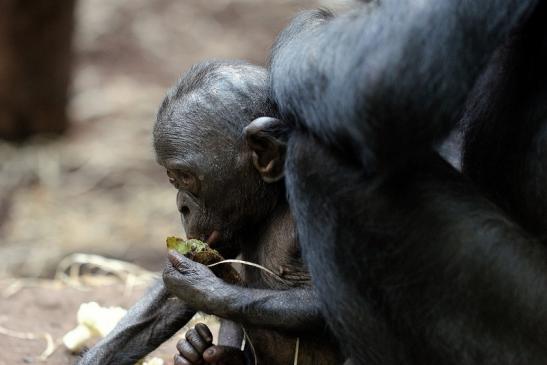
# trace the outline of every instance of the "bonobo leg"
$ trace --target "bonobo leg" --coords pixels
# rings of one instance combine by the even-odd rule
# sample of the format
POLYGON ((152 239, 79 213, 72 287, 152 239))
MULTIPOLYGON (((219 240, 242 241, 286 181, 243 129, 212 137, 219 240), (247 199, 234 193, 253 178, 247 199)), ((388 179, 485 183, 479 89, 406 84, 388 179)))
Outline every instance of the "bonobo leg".
POLYGON ((225 319, 221 318, 221 324, 219 332, 219 337, 218 344, 232 347, 241 348, 244 336, 242 326, 238 323, 225 319))
POLYGON ((127 314, 112 331, 109 335, 84 354, 78 365, 132 365, 152 351, 168 339, 187 323, 196 312, 188 307, 179 299, 171 296, 165 288, 162 281, 158 280, 140 300, 129 310, 127 314))

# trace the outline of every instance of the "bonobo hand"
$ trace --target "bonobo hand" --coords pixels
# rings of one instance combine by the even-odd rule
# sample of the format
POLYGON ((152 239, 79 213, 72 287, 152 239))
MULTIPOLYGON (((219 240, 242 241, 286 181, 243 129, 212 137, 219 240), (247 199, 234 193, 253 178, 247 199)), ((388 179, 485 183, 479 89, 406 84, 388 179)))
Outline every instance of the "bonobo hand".
POLYGON ((174 356, 174 365, 200 365, 204 364, 225 365, 245 365, 245 359, 242 351, 235 347, 223 346, 216 346, 212 345, 212 341, 213 337, 208 327, 202 323, 197 323, 194 328, 187 331, 185 338, 177 343, 177 350, 180 352, 174 356))
POLYGON ((163 280, 166 287, 171 293, 179 298, 192 308, 211 314, 215 314, 220 315, 219 311, 223 305, 227 305, 226 299, 229 291, 229 285, 219 278, 207 267, 191 260, 175 251, 169 251, 168 257, 169 261, 163 273, 163 280))

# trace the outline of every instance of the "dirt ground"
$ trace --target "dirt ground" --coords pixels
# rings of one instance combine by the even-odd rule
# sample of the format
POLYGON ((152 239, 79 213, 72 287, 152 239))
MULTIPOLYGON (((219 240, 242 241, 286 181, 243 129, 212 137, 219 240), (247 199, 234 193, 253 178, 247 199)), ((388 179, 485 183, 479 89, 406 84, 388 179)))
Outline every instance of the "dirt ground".
MULTIPOLYGON (((67 286, 58 282, 50 281, 40 281, 36 282, 27 282, 25 286, 7 298, 0 299, 0 365, 25 364, 48 364, 52 365, 73 364, 78 360, 78 355, 70 353, 61 343, 62 336, 76 326, 76 313, 81 303, 95 301, 104 306, 120 306, 127 308, 139 298, 145 292, 145 286, 134 287, 129 293, 124 285, 120 283, 82 290, 67 286), (44 360, 40 359, 47 346, 45 334, 50 335, 56 347, 55 351, 44 360), (19 338, 30 335, 37 339, 25 339, 19 338)), ((155 351, 150 356, 162 358, 166 364, 171 362, 175 351, 176 341, 184 336, 182 331, 155 351)), ((14 288, 14 281, 8 282, 4 280, 0 284, 0 298, 14 288)))
MULTIPOLYGON (((77 29, 74 40, 75 62, 69 109, 72 125, 68 134, 58 139, 39 138, 22 144, 0 143, 0 326, 0 365, 44 363, 48 364, 71 364, 77 359, 60 347, 43 363, 37 358, 46 348, 46 341, 14 338, 11 331, 32 333, 39 337, 48 332, 55 341, 76 324, 76 312, 81 302, 96 301, 103 305, 120 305, 128 307, 143 293, 144 286, 134 288, 128 296, 122 283, 81 291, 53 281, 28 282, 14 293, 21 278, 51 278, 62 258, 74 252, 94 253, 135 263, 155 272, 159 271, 165 254, 165 236, 182 234, 175 204, 175 192, 168 183, 164 172, 155 163, 151 140, 151 132, 156 110, 169 86, 193 63, 210 58, 239 58, 264 65, 270 45, 278 32, 297 11, 319 5, 337 5, 347 1, 285 0, 115 0, 79 0, 77 11, 77 29)), ((171 342, 158 353, 167 360, 171 358, 174 347, 171 342)))

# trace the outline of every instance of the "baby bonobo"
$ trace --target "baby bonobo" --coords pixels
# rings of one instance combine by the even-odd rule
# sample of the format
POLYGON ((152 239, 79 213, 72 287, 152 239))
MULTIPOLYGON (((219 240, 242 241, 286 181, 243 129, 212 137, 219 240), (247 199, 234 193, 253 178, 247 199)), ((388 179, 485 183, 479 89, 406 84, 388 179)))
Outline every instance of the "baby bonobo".
POLYGON ((78 365, 133 365, 174 334, 199 310, 235 321, 223 320, 217 346, 211 346, 212 337, 205 325, 192 329, 178 346, 181 351, 176 360, 177 364, 207 363, 248 364, 240 350, 242 339, 241 323, 247 331, 261 364, 287 364, 295 358, 296 339, 299 338, 298 364, 336 364, 342 362, 325 326, 307 270, 303 267, 292 218, 286 201, 281 164, 285 149, 282 131, 268 128, 272 120, 258 116, 278 114, 269 98, 268 75, 265 69, 240 62, 208 62, 193 66, 168 94, 159 110, 154 132, 154 145, 159 163, 166 167, 170 181, 178 191, 177 204, 187 236, 206 241, 226 258, 240 257, 268 268, 272 273, 244 266, 241 274, 246 287, 229 285, 214 276, 208 268, 173 253, 164 274, 164 282, 158 281, 128 312, 111 333, 83 355, 78 365), (174 294, 181 300, 171 300, 174 294), (261 130, 271 132, 266 136, 261 130))
POLYGON ((308 273, 301 259, 293 221, 286 199, 281 166, 285 151, 281 130, 275 139, 258 132, 269 126, 270 119, 258 117, 278 114, 270 100, 267 71, 260 67, 237 61, 202 62, 192 67, 168 94, 160 107, 154 131, 154 144, 158 163, 166 168, 169 181, 177 190, 177 206, 188 237, 202 239, 226 257, 238 257, 267 268, 270 272, 242 264, 241 273, 245 287, 228 284, 214 275, 210 269, 173 251, 169 253, 169 262, 162 276, 167 289, 189 307, 223 318, 217 346, 212 346, 212 336, 206 325, 201 324, 188 332, 186 338, 177 345, 179 352, 175 357, 175 364, 246 364, 255 356, 247 356, 240 350, 243 336, 242 327, 246 330, 259 362, 265 364, 287 364, 293 361, 298 342, 298 364, 335 364, 343 363, 322 319, 308 273))

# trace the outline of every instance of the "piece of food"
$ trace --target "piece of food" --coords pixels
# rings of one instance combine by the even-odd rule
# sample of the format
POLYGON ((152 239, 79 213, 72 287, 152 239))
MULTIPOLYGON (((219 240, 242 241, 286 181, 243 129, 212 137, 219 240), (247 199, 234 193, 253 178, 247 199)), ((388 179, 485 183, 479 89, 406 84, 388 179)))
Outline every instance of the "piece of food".
POLYGON ((153 358, 143 360, 137 363, 139 365, 164 365, 164 361, 160 358, 156 357, 151 357, 153 358))
POLYGON ((91 339, 95 337, 91 330, 85 325, 78 325, 77 327, 70 331, 65 334, 62 339, 63 343, 67 349, 72 352, 76 353, 82 350, 84 346, 86 346, 91 339))
POLYGON ((97 302, 91 302, 87 303, 82 303, 79 308, 77 315, 78 326, 63 336, 63 344, 72 352, 77 352, 87 345, 92 338, 104 337, 110 332, 126 313, 127 311, 120 307, 101 307, 97 302))
POLYGON ((183 240, 182 238, 174 237, 168 237, 166 241, 168 249, 175 250, 181 254, 195 261, 205 265, 209 265, 223 260, 223 257, 219 253, 219 252, 209 247, 205 242, 195 239, 183 240))
MULTIPOLYGON (((196 262, 200 263, 207 266, 217 263, 224 260, 218 251, 211 248, 205 242, 195 239, 185 240, 181 238, 172 236, 166 238, 167 249, 174 250, 196 262)), ((216 275, 228 283, 235 284, 241 283, 241 278, 238 273, 229 263, 212 266, 211 269, 216 275)))

